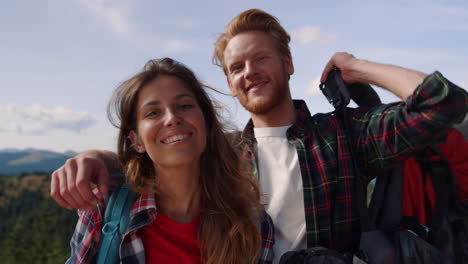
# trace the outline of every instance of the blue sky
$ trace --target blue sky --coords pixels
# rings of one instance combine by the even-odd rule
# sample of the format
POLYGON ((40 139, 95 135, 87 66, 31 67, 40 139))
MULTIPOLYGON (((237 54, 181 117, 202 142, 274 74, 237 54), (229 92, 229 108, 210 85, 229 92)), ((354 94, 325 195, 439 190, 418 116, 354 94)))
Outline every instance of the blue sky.
MULTIPOLYGON (((7 0, 2 2, 0 9, 0 148, 42 148, 60 151, 71 150, 80 151, 92 148, 115 150, 116 129, 111 126, 106 117, 106 105, 113 90, 123 81, 139 71, 148 59, 169 56, 187 64, 205 83, 224 91, 228 91, 222 70, 211 63, 214 40, 228 22, 237 14, 249 8, 260 8, 276 16, 292 37, 291 46, 295 70, 290 82, 293 97, 305 99, 312 113, 332 111, 331 107, 318 91, 318 79, 324 66, 335 51, 347 51, 359 58, 416 69, 428 73, 438 70, 451 80, 466 89, 468 85, 468 1, 369 1, 256 1, 252 0, 220 1, 78 0, 45 0, 39 1, 7 0)), ((249 116, 234 99, 228 96, 212 94, 226 106, 223 115, 232 125, 242 128, 249 116)), ((384 102, 390 102, 398 99, 385 91, 378 90, 384 102)))

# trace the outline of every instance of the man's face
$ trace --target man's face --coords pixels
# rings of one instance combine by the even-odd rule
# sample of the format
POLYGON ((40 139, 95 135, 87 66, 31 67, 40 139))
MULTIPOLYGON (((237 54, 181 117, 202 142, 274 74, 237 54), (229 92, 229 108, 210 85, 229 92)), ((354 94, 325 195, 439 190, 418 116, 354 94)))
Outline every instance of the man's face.
POLYGON ((238 34, 229 41, 224 53, 224 59, 228 84, 232 95, 238 98, 240 103, 250 112, 254 114, 265 114, 280 104, 289 99, 287 95, 289 91, 288 81, 289 75, 293 74, 294 70, 290 56, 282 56, 279 52, 273 38, 266 33, 258 31, 250 31, 238 34))

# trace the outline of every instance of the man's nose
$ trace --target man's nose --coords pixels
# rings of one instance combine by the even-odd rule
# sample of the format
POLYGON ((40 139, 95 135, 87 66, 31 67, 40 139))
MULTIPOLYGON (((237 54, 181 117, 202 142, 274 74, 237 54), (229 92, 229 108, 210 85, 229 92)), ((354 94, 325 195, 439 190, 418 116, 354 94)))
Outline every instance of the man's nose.
POLYGON ((250 79, 256 75, 257 75, 258 71, 258 68, 256 64, 250 61, 245 63, 245 77, 246 79, 250 79))

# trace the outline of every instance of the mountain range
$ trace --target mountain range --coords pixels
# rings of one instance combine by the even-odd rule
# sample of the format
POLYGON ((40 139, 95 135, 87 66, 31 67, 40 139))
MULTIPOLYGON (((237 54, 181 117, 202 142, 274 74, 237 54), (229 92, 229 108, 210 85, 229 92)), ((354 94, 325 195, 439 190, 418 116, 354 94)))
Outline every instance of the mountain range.
POLYGON ((18 175, 26 173, 41 172, 50 173, 59 167, 69 158, 77 154, 76 152, 70 151, 63 153, 46 150, 27 148, 29 149, 0 149, 0 175, 18 175))
MULTIPOLYGON (((16 149, 6 148, 4 149, 0 149, 0 175, 18 175, 37 172, 50 173, 65 163, 67 159, 76 155, 77 153, 73 151, 67 151, 63 153, 46 150, 29 148, 25 149, 16 149)), ((466 140, 468 140, 468 116, 464 122, 455 126, 464 135, 466 140)))

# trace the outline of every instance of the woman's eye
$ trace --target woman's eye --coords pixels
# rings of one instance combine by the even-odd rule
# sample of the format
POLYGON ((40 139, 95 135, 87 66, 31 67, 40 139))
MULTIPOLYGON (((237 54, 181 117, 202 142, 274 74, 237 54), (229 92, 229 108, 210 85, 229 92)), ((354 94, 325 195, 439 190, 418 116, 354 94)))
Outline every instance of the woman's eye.
POLYGON ((187 110, 192 108, 195 106, 192 104, 183 104, 178 107, 183 110, 187 110))
POLYGON ((144 116, 146 117, 150 117, 158 115, 160 112, 156 110, 152 110, 154 111, 150 111, 144 116))

